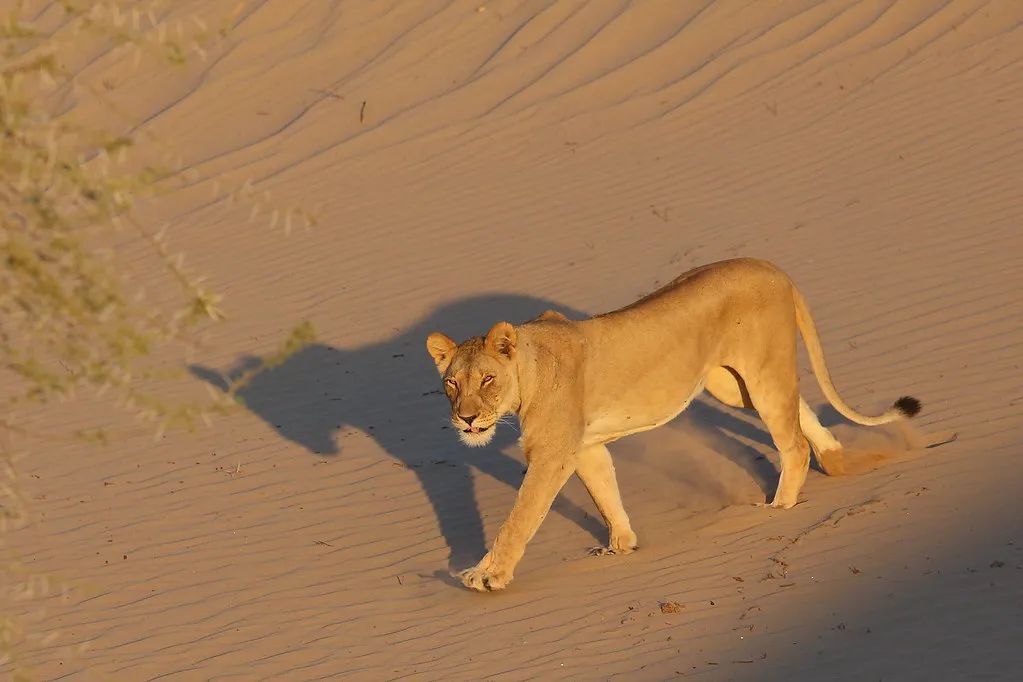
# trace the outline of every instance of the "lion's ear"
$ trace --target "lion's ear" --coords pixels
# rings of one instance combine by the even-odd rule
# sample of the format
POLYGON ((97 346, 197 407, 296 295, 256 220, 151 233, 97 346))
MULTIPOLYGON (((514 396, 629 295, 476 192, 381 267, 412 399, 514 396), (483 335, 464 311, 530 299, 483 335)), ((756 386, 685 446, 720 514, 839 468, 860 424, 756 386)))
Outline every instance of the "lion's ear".
POLYGON ((428 351, 434 360, 438 370, 442 375, 450 364, 457 344, 450 338, 444 334, 439 332, 434 332, 427 337, 426 346, 428 351))
POLYGON ((506 322, 499 322, 493 326, 487 335, 485 345, 488 350, 496 354, 502 355, 512 360, 515 356, 517 339, 517 333, 513 326, 506 322))

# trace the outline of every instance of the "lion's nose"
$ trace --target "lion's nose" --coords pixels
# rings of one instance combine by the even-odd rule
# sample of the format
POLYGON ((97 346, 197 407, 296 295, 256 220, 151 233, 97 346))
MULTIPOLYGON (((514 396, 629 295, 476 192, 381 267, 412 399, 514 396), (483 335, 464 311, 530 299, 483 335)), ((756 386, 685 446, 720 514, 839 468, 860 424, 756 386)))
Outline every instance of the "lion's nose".
POLYGON ((469 416, 458 415, 467 425, 471 426, 473 421, 478 417, 478 414, 469 416))

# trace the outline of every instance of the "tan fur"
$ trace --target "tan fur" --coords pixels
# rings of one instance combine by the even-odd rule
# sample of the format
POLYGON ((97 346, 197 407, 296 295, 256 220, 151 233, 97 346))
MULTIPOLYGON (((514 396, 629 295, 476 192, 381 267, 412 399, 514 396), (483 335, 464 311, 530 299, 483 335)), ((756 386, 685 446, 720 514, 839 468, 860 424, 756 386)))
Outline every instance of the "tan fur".
POLYGON ((809 310, 791 280, 772 264, 748 258, 706 265, 686 273, 662 289, 621 310, 575 322, 552 310, 518 327, 500 321, 486 335, 458 344, 441 333, 430 334, 426 345, 445 381, 445 389, 452 406, 452 422, 465 443, 476 446, 488 444, 502 415, 514 413, 520 419, 527 472, 511 512, 482 561, 460 574, 464 585, 476 590, 500 590, 510 582, 517 564, 562 486, 574 472, 581 478, 610 530, 609 544, 598 553, 630 553, 638 541, 622 503, 607 443, 661 425, 675 417, 704 389, 729 406, 756 407, 781 454, 781 478, 771 507, 788 508, 795 504, 808 472, 810 443, 826 473, 841 473, 841 444, 819 421, 799 393, 796 360, 797 329, 802 333, 823 392, 841 414, 861 424, 880 424, 904 418, 912 412, 893 408, 877 418, 860 415, 842 401, 832 385, 809 310))

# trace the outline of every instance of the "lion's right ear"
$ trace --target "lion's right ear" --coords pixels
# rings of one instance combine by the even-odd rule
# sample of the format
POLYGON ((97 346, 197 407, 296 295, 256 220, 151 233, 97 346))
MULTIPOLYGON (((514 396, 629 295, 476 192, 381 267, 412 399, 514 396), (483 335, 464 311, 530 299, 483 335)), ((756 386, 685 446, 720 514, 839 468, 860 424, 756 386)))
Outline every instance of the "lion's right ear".
POLYGON ((444 334, 439 332, 434 332, 427 337, 426 346, 428 351, 434 360, 438 370, 442 375, 450 364, 457 345, 453 340, 444 334))

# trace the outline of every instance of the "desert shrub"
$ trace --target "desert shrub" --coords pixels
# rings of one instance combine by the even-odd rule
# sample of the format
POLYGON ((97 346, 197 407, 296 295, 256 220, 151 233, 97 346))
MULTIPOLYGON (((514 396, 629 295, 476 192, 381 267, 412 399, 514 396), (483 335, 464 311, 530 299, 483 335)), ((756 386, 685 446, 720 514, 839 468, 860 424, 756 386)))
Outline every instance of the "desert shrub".
MULTIPOLYGON (((202 61, 228 33, 236 15, 211 18, 175 16, 172 3, 114 1, 77 3, 66 0, 31 8, 21 1, 0 18, 0 535, 25 519, 25 505, 18 492, 12 435, 26 430, 11 416, 17 405, 50 404, 89 390, 115 398, 116 404, 160 430, 175 426, 192 426, 227 408, 231 394, 202 401, 164 400, 158 387, 167 370, 146 360, 159 348, 190 344, 199 328, 222 320, 221 297, 183 264, 183 255, 173 249, 166 234, 138 217, 140 203, 166 197, 186 175, 167 160, 166 144, 144 134, 76 120, 75 109, 64 105, 66 92, 74 86, 78 98, 101 108, 108 105, 104 93, 78 81, 70 63, 83 53, 103 54, 152 71, 187 68, 192 60, 202 61), (128 238, 144 244, 166 279, 159 302, 147 301, 110 244, 128 238)), ((47 590, 46 580, 22 573, 11 559, 0 554, 0 589, 8 598, 47 590)), ((23 635, 15 622, 0 613, 0 669, 23 635)), ((267 362, 276 362, 311 339, 311 328, 301 324, 267 362)), ((71 434, 46 434, 105 443, 112 435, 94 427, 71 434)), ((302 211, 287 211, 289 228, 292 215, 310 220, 302 211)), ((267 211, 276 223, 278 211, 267 211)))

